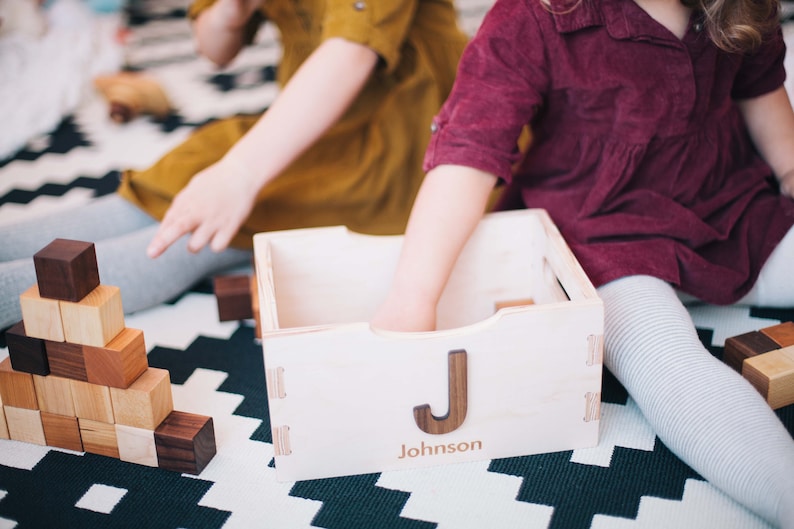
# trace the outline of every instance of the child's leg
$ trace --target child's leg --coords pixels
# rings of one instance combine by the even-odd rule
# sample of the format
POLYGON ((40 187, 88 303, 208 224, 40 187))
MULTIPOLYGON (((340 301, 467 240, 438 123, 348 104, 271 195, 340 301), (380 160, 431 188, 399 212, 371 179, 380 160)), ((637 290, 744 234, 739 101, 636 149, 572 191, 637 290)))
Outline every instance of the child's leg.
POLYGON ((772 307, 794 307, 794 282, 791 271, 794 263, 794 229, 791 229, 774 251, 764 266, 754 288, 738 303, 745 304, 772 307))
MULTIPOLYGON (((68 237, 95 242, 101 283, 120 287, 124 310, 128 313, 151 307, 175 297, 203 278, 231 267, 247 264, 251 259, 251 252, 231 249, 216 255, 207 248, 198 254, 191 254, 187 249, 187 236, 181 239, 163 255, 155 260, 146 256, 145 249, 157 229, 157 223, 147 217, 126 223, 121 220, 105 223, 103 219, 113 216, 113 210, 101 207, 92 212, 104 211, 105 215, 91 219, 84 217, 81 226, 63 233, 49 225, 34 236, 40 239, 23 258, 0 263, 0 329, 4 329, 18 322, 21 318, 18 296, 36 282, 36 275, 31 255, 47 244, 55 237, 68 237), (111 231, 104 224, 114 224, 115 231, 122 231, 121 227, 131 228, 142 224, 142 228, 105 239, 111 231)), ((115 205, 123 209, 127 207, 138 210, 118 196, 115 205)), ((106 205, 115 202, 109 199, 106 205)))
POLYGON ((638 276, 620 279, 598 289, 605 305, 605 364, 624 385, 660 438, 670 449, 705 478, 761 516, 787 529, 794 529, 794 441, 777 417, 753 387, 734 371, 712 356, 701 344, 689 314, 669 285, 656 278, 638 276))
POLYGON ((118 195, 112 194, 94 200, 84 205, 50 214, 0 226, 0 239, 3 243, 0 247, 0 262, 32 257, 32 255, 57 238, 62 238, 94 242, 131 232, 155 224, 155 220, 143 211, 118 195))

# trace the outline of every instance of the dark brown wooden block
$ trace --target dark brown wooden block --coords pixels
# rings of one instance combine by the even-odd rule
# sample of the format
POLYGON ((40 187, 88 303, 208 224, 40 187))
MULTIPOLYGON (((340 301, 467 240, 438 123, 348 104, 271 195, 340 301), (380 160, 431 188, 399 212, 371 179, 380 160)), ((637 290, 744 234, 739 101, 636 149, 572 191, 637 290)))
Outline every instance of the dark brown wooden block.
POLYGON ((217 303, 219 318, 220 321, 233 321, 253 318, 253 302, 251 292, 251 275, 228 275, 214 277, 214 291, 217 303))
POLYGON ((88 381, 84 356, 83 345, 69 342, 57 342, 46 340, 45 345, 51 374, 58 376, 75 380, 88 381))
POLYGON ((83 349, 87 380, 91 383, 126 389, 148 368, 148 362, 143 331, 137 329, 125 328, 104 347, 100 347, 85 345, 83 349))
POLYGON ((794 345, 794 322, 784 322, 777 325, 760 329, 760 332, 774 341, 782 348, 794 345))
POLYGON ((745 359, 750 358, 780 348, 780 346, 772 339, 758 331, 753 331, 726 339, 724 349, 723 361, 738 372, 742 373, 742 365, 745 359))
POLYGON ((56 239, 33 256, 40 296, 44 297, 75 302, 80 300, 100 284, 95 248, 94 243, 65 239, 56 239))
POLYGON ((213 421, 212 417, 177 411, 172 411, 154 432, 159 467, 164 469, 197 475, 203 470, 216 453, 216 446, 213 421))
POLYGON ((6 331, 6 340, 10 361, 14 370, 39 375, 48 375, 50 371, 44 340, 40 338, 28 337, 25 331, 24 322, 21 321, 16 324, 6 331))
POLYGON ((47 446, 52 446, 77 451, 83 451, 83 446, 77 417, 59 415, 46 412, 41 412, 41 418, 47 446))

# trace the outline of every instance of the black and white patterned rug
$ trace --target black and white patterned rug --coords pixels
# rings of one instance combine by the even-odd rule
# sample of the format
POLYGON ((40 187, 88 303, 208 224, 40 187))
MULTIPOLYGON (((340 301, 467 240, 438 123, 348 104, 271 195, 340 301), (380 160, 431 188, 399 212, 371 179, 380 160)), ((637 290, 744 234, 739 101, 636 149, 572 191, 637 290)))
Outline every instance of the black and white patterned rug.
MULTIPOLYGON (((668 451, 657 438, 621 385, 605 373, 600 442, 596 448, 413 470, 290 483, 276 482, 261 347, 254 338, 252 322, 220 322, 209 280, 173 302, 126 317, 127 326, 144 330, 150 365, 170 370, 175 409, 213 416, 218 453, 199 476, 184 475, 92 454, 0 440, 0 528, 226 528, 419 528, 682 529, 765 529, 767 524, 726 497, 668 451)), ((121 168, 147 166, 186 137, 197 126, 217 117, 263 110, 277 93, 273 81, 279 51, 272 32, 267 32, 228 69, 220 73, 195 56, 185 16, 185 0, 133 2, 128 19, 132 30, 123 49, 126 65, 149 72, 158 79, 175 104, 176 112, 162 121, 143 117, 121 126, 109 122, 103 99, 89 91, 52 131, 29 138, 17 153, 0 162, 0 223, 62 207, 76 207, 95 196, 114 191, 121 168)), ((691 311, 704 343, 719 357, 725 338, 794 318, 794 310, 698 306, 691 311)), ((473 33, 491 1, 466 0, 457 2, 465 28, 473 33)), ((794 435, 794 405, 777 411, 780 418, 794 435)), ((103 15, 102 25, 117 23, 103 15)))

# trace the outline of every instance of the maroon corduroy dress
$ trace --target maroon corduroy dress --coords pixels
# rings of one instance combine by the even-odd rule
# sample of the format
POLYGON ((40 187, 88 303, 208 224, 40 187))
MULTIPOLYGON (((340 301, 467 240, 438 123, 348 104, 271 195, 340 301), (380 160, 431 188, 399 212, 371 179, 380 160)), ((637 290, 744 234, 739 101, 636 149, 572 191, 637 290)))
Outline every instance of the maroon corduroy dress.
POLYGON ((781 87, 785 77, 783 62, 785 47, 780 31, 769 37, 755 54, 743 56, 720 51, 709 39, 697 15, 692 15, 686 35, 680 40, 631 0, 584 0, 575 6, 555 0, 548 7, 539 0, 498 0, 465 52, 453 92, 434 122, 434 132, 425 160, 426 170, 441 164, 463 164, 493 173, 507 183, 501 207, 546 208, 596 287, 626 275, 644 274, 658 277, 705 301, 720 304, 734 303, 751 288, 770 253, 794 223, 794 201, 780 195, 770 168, 757 154, 745 130, 735 100, 763 95, 781 87), (510 167, 520 157, 515 143, 524 124, 531 123, 533 145, 515 172, 510 167))

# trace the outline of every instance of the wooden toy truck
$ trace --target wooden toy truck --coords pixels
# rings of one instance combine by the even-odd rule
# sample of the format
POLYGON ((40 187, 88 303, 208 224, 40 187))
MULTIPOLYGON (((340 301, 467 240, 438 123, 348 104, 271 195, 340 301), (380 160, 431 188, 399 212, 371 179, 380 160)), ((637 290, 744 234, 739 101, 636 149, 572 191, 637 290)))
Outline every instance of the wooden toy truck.
POLYGON ((460 257, 438 306, 438 331, 423 333, 401 333, 373 330, 368 323, 388 290, 402 244, 402 236, 369 236, 352 233, 342 227, 318 228, 256 234, 254 242, 263 348, 277 477, 280 481, 303 480, 592 447, 598 443, 603 340, 603 304, 551 220, 543 209, 488 214, 481 222, 460 257))

